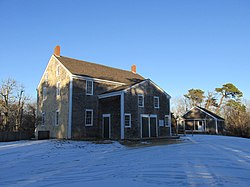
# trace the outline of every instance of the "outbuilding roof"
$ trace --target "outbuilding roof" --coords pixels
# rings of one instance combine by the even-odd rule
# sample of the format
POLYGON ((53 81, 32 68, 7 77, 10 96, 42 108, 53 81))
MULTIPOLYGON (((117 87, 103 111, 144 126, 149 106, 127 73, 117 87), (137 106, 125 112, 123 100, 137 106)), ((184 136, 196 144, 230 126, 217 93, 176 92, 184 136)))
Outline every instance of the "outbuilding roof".
POLYGON ((183 116, 184 119, 191 119, 195 120, 196 119, 200 119, 204 118, 206 114, 212 117, 218 119, 216 120, 220 120, 224 121, 224 119, 216 114, 202 107, 196 106, 192 108, 185 114, 183 116), (199 111, 201 112, 198 112, 199 111))

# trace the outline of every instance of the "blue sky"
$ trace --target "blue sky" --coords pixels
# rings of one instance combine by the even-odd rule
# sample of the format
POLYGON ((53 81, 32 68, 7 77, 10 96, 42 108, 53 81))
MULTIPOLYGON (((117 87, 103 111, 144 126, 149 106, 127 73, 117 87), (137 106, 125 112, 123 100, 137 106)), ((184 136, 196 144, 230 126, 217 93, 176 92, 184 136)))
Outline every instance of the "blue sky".
POLYGON ((233 83, 243 92, 246 99, 250 100, 250 0, 244 0, 170 0, 67 0, 45 0, 41 1, 25 0, 0 0, 0 63, 1 67, 0 80, 12 77, 25 85, 27 93, 36 98, 36 88, 55 46, 61 45, 61 55, 119 68, 129 70, 132 64, 137 64, 137 72, 146 78, 150 78, 173 97, 177 97, 187 93, 188 89, 197 88, 207 91, 212 91, 217 87, 229 82, 233 83))

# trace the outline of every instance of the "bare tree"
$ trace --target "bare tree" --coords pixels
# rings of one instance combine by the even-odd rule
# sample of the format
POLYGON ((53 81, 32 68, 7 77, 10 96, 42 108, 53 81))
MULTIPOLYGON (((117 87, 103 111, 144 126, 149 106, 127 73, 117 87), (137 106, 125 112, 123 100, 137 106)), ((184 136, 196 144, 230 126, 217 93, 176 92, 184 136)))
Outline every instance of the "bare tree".
POLYGON ((25 96, 25 91, 23 86, 18 84, 16 80, 9 78, 9 79, 2 81, 2 83, 0 86, 0 96, 1 98, 0 107, 2 111, 3 115, 3 123, 1 129, 1 130, 6 131, 18 131, 21 125, 23 113, 23 110, 25 103, 28 99, 29 98, 25 96))
POLYGON ((0 95, 2 100, 1 105, 3 116, 3 125, 1 129, 4 131, 9 131, 10 129, 10 123, 11 107, 12 105, 15 101, 15 97, 13 97, 13 94, 16 87, 16 81, 13 79, 9 78, 8 80, 2 81, 2 83, 0 87, 0 95))
POLYGON ((186 98, 181 97, 178 97, 174 98, 170 101, 172 102, 171 105, 172 106, 171 110, 174 114, 176 118, 181 116, 185 114, 187 111, 188 107, 189 107, 187 102, 186 99, 186 98))

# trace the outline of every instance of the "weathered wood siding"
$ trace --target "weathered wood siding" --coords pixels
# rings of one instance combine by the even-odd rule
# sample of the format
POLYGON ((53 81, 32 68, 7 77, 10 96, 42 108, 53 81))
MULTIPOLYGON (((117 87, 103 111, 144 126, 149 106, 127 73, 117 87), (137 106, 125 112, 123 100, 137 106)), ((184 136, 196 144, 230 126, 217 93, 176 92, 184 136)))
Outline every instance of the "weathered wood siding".
POLYGON ((99 102, 98 95, 108 90, 120 86, 116 84, 114 84, 94 81, 93 84, 93 95, 86 95, 86 80, 74 79, 73 82, 73 87, 72 108, 72 138, 74 139, 95 138, 101 138, 102 136, 102 129, 100 123, 101 119, 100 117, 101 111, 97 110, 99 109, 99 102), (85 110, 87 109, 92 109, 93 111, 93 126, 85 126, 85 110))
POLYGON ((165 136, 169 135, 170 131, 169 132, 169 127, 159 127, 159 120, 164 120, 165 115, 169 115, 170 113, 170 105, 169 100, 164 93, 163 93, 159 90, 149 81, 145 81, 145 83, 139 85, 128 90, 125 94, 125 102, 124 100, 125 113, 130 113, 131 115, 131 128, 125 128, 125 138, 140 138, 141 136, 141 114, 157 115, 158 135, 161 136, 165 136), (144 107, 138 107, 138 95, 140 94, 144 95, 144 107), (154 108, 154 96, 160 97, 159 98, 159 108, 154 108))
POLYGON ((50 130, 50 138, 67 138, 68 121, 69 111, 69 87, 70 75, 60 64, 52 55, 45 73, 41 80, 41 83, 37 90, 38 116, 42 117, 42 112, 45 112, 45 124, 46 125, 42 126, 41 121, 38 125, 36 131, 36 137, 38 131, 45 131, 50 130), (59 125, 55 125, 56 111, 59 110, 59 125), (60 96, 56 96, 57 82, 60 82, 60 96), (43 100, 43 87, 46 87, 47 91, 47 96, 45 100, 43 100), (56 71, 58 64, 60 71, 58 76, 56 76, 56 71), (48 73, 48 80, 46 80, 46 73, 48 73))
POLYGON ((120 96, 115 96, 113 97, 106 98, 104 99, 100 99, 99 104, 100 113, 99 117, 100 121, 99 120, 99 125, 101 128, 101 132, 100 130, 101 136, 102 138, 103 136, 103 120, 102 115, 105 114, 110 114, 110 119, 111 131, 110 138, 113 139, 120 139, 121 135, 121 125, 120 100, 120 96))

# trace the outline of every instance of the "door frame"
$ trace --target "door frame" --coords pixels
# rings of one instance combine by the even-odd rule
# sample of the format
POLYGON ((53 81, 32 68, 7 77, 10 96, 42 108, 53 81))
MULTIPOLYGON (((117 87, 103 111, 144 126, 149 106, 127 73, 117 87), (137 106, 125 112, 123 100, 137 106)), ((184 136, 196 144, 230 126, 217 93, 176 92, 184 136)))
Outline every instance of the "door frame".
POLYGON ((102 136, 104 139, 104 118, 107 117, 109 118, 109 140, 111 136, 111 115, 109 114, 103 114, 102 117, 102 128, 103 126, 102 131, 102 136))
POLYGON ((142 118, 144 117, 148 118, 148 124, 149 134, 149 138, 151 138, 151 131, 150 126, 151 128, 150 119, 151 118, 155 118, 156 120, 156 137, 158 137, 158 127, 157 118, 157 114, 141 114, 140 117, 140 135, 142 139, 142 118))
MULTIPOLYGON (((156 122, 156 137, 158 137, 158 129, 157 116, 156 114, 152 114, 150 115, 149 116, 149 125, 150 123, 149 127, 151 127, 151 123, 150 118, 155 118, 156 122)), ((149 133, 150 135, 151 138, 151 132, 149 133)))

